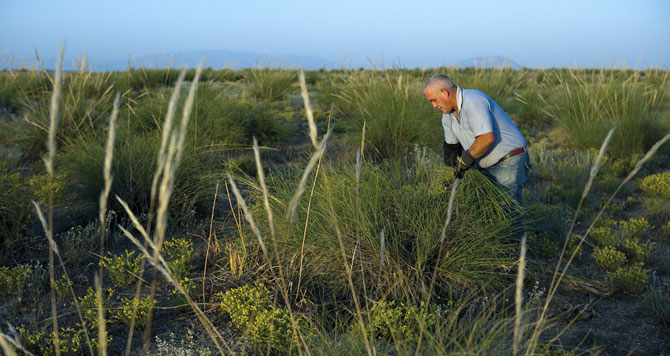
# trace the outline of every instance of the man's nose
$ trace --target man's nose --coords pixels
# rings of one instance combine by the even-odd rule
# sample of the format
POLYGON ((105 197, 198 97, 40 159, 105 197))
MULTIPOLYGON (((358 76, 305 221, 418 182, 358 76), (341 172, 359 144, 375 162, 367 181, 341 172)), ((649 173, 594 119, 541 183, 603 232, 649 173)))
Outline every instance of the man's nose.
POLYGON ((432 102, 432 104, 433 108, 437 108, 437 106, 435 102, 432 102))

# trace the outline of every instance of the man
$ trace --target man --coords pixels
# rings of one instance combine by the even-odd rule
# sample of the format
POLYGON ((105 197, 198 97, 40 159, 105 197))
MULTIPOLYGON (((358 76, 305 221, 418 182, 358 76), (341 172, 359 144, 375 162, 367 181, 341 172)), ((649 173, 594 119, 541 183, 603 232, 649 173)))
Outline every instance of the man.
POLYGON ((525 148, 526 140, 518 129, 498 104, 484 93, 478 90, 458 88, 449 77, 443 74, 438 74, 429 79, 424 88, 424 95, 433 105, 443 113, 442 120, 445 135, 444 150, 445 164, 454 166, 456 178, 462 178, 465 171, 473 167, 480 169, 486 176, 502 187, 521 205, 522 201, 522 188, 527 179, 530 164, 528 154, 525 148))

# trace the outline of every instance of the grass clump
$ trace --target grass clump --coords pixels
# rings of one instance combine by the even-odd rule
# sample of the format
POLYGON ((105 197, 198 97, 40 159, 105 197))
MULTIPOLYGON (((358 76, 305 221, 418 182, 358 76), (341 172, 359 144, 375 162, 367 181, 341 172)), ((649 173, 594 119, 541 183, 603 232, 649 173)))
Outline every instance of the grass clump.
POLYGON ((652 197, 656 197, 670 200, 670 171, 666 171, 661 173, 649 175, 641 179, 638 183, 640 188, 647 196, 652 197))
POLYGON ((148 297, 142 299, 134 298, 128 298, 123 300, 121 305, 115 312, 115 318, 126 325, 130 325, 133 315, 133 310, 136 310, 135 318, 135 326, 139 328, 143 328, 148 319, 149 310, 153 308, 156 302, 155 300, 149 297, 148 297))
POLYGON ((617 270, 620 267, 627 262, 626 255, 622 252, 618 251, 615 247, 611 246, 606 246, 601 248, 595 248, 592 256, 594 257, 597 267, 604 270, 611 271, 617 270))
POLYGON ((270 101, 280 101, 297 88, 297 74, 294 70, 282 69, 255 68, 250 70, 249 79, 249 90, 251 95, 259 99, 270 101))
POLYGON ((664 97, 663 89, 669 77, 668 71, 660 71, 653 74, 663 84, 651 84, 647 79, 641 80, 641 72, 603 70, 587 72, 570 69, 566 71, 556 71, 552 72, 556 84, 548 83, 549 94, 542 97, 545 112, 551 117, 567 132, 574 147, 579 148, 598 148, 611 126, 618 126, 608 150, 615 153, 624 155, 633 152, 639 153, 648 149, 661 137, 662 129, 659 116, 664 97))
POLYGON ((649 279, 649 272, 641 267, 644 267, 640 262, 638 264, 631 266, 618 267, 615 272, 611 273, 610 277, 615 287, 627 294, 634 295, 638 293, 647 283, 649 279))
POLYGON ((11 250, 16 247, 21 235, 26 233, 26 228, 33 215, 33 208, 29 200, 25 198, 29 195, 29 186, 19 172, 8 172, 4 166, 4 162, 0 162, 0 242, 3 253, 11 250))
POLYGON ((111 279, 115 286, 120 287, 128 286, 137 280, 140 268, 140 263, 143 257, 141 255, 135 256, 135 251, 130 251, 126 250, 124 255, 113 255, 109 252, 109 256, 104 257, 99 263, 108 271, 110 279, 111 279))
POLYGON ((440 117, 422 95, 424 82, 392 71, 379 73, 373 72, 351 72, 347 79, 333 83, 334 91, 330 94, 335 105, 345 116, 343 123, 347 131, 352 134, 352 141, 360 143, 364 124, 365 124, 365 149, 384 158, 403 156, 410 152, 416 144, 433 148, 437 151, 436 145, 442 140, 440 117))
POLYGON ((644 299, 646 306, 660 318, 666 326, 670 326, 670 290, 666 287, 653 287, 644 295, 644 299))

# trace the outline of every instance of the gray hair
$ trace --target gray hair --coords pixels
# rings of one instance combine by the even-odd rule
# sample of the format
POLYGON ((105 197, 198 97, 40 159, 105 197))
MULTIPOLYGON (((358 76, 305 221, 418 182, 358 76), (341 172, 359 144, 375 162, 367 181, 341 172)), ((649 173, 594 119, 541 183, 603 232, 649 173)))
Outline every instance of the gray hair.
POLYGON ((448 76, 444 74, 437 74, 430 78, 425 85, 424 90, 429 87, 437 89, 442 89, 451 90, 456 88, 456 86, 452 79, 448 76))

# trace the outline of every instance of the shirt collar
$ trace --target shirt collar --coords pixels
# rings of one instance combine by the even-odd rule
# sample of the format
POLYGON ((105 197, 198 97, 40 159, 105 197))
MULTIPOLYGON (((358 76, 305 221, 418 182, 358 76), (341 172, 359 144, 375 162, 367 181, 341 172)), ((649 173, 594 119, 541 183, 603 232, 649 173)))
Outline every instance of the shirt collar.
POLYGON ((462 107, 463 95, 462 89, 459 87, 457 87, 457 104, 459 115, 460 115, 462 107))

